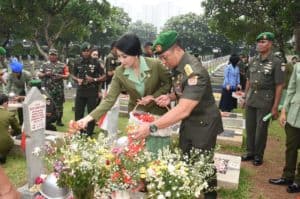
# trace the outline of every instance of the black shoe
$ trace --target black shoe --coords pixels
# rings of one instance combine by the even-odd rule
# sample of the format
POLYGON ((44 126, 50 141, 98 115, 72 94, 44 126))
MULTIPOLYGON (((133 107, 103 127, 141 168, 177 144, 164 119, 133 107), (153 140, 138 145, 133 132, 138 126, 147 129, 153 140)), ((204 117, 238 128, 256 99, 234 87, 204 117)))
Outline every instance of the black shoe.
POLYGON ((282 178, 269 179, 269 183, 271 184, 278 185, 289 185, 293 184, 293 180, 287 179, 282 177, 282 178))
POLYGON ((6 157, 4 156, 0 156, 0 165, 3 164, 7 163, 6 162, 6 157))
POLYGON ((255 166, 259 166, 263 164, 263 162, 262 158, 258 157, 255 157, 253 161, 253 165, 255 166))
POLYGON ((254 156, 253 155, 245 154, 241 156, 241 160, 244 161, 249 161, 254 159, 254 156))
POLYGON ((300 186, 296 183, 294 183, 290 185, 287 187, 287 192, 290 193, 296 193, 300 192, 300 186))
POLYGON ((56 126, 61 126, 61 127, 65 125, 61 122, 56 122, 56 126))

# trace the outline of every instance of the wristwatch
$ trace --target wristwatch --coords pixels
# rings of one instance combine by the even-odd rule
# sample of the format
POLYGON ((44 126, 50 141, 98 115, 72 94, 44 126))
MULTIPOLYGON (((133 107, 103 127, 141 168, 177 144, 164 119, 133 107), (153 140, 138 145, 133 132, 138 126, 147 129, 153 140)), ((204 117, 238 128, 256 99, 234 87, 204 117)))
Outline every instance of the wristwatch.
POLYGON ((149 129, 150 133, 154 133, 157 132, 158 128, 155 124, 151 124, 149 127, 149 129))

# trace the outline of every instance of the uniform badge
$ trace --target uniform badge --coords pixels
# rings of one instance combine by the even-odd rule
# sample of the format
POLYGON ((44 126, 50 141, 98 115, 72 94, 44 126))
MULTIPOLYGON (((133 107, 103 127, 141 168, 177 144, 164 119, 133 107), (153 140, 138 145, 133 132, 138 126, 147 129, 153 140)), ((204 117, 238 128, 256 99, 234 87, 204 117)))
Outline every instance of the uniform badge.
POLYGON ((198 77, 199 76, 193 76, 189 78, 188 81, 188 85, 192 86, 197 85, 198 77))
POLYGON ((188 64, 186 64, 184 68, 185 72, 188 77, 193 73, 193 71, 192 67, 188 64))

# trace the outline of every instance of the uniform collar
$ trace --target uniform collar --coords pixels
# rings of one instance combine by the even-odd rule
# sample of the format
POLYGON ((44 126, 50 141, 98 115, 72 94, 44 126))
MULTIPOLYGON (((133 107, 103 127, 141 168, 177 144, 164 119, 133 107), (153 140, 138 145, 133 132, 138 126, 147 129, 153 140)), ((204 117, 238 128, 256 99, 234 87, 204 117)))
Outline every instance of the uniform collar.
MULTIPOLYGON (((147 71, 149 71, 150 70, 146 62, 144 57, 142 56, 139 57, 140 62, 140 66, 139 64, 140 70, 140 75, 143 80, 146 76, 147 71)), ((131 66, 130 68, 126 68, 123 73, 126 76, 128 76, 128 80, 129 79, 134 82, 137 82, 138 81, 136 76, 134 74, 133 69, 131 66)))
POLYGON ((273 56, 273 52, 271 50, 266 58, 262 59, 261 55, 258 56, 259 60, 262 62, 263 62, 267 61, 272 60, 273 56))

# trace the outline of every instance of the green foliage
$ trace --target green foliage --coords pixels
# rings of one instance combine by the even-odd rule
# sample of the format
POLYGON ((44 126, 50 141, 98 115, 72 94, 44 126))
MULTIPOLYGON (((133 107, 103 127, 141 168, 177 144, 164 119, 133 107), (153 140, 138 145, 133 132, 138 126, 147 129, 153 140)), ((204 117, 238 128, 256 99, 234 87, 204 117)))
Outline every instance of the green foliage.
POLYGON ((128 32, 133 33, 135 33, 140 39, 142 45, 149 41, 153 42, 155 39, 157 32, 157 28, 152 24, 148 23, 144 23, 140 20, 139 20, 134 23, 130 24, 128 31, 128 32))
POLYGON ((213 49, 221 49, 222 54, 226 54, 230 53, 232 45, 222 34, 215 33, 209 30, 208 24, 207 20, 203 17, 199 15, 192 13, 188 13, 188 14, 176 16, 168 20, 163 28, 163 31, 170 30, 176 30, 179 34, 182 45, 188 50, 202 55, 211 54, 213 49))
POLYGON ((103 29, 100 31, 96 31, 92 32, 90 39, 91 43, 99 46, 100 47, 100 51, 106 53, 110 51, 110 46, 112 42, 116 40, 123 34, 127 31, 129 24, 131 20, 129 16, 122 8, 116 7, 112 7, 111 10, 110 17, 106 18, 103 24, 103 29))
MULTIPOLYGON (((85 38, 88 38, 92 31, 102 30, 104 26, 104 22, 110 13, 110 4, 105 0, 100 1, 94 0, 48 0, 42 1, 36 0, 30 1, 14 0, 16 1, 5 0, 0 2, 0 13, 1 20, 0 24, 1 26, 0 37, 13 38, 25 38, 34 41, 36 45, 46 44, 50 48, 58 44, 59 40, 62 43, 61 46, 72 41, 81 40, 85 38)), ((42 48, 38 48, 40 52, 45 55, 42 48)))
POLYGON ((285 1, 279 0, 256 0, 252 1, 242 0, 228 0, 224 1, 214 0, 203 1, 202 5, 205 7, 205 15, 209 20, 210 26, 213 31, 224 33, 227 37, 233 41, 242 41, 248 44, 253 44, 257 35, 261 32, 267 31, 274 32, 281 52, 283 52, 285 46, 285 42, 290 39, 294 28, 300 21, 300 15, 299 11, 300 7, 300 2, 295 0, 289 0, 285 1))

